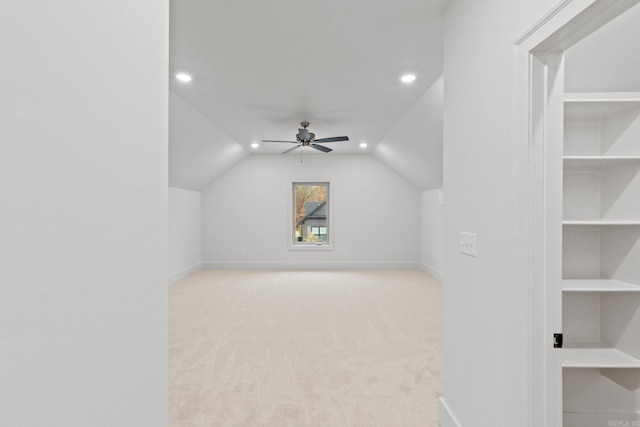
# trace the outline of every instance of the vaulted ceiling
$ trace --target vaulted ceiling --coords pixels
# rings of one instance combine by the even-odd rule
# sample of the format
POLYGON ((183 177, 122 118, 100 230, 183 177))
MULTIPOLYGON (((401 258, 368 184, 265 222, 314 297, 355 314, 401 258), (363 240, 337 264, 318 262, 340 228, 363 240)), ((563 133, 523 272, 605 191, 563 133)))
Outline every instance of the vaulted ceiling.
POLYGON ((434 178, 425 178, 417 169, 426 168, 441 175, 441 141, 431 141, 439 134, 424 128, 438 123, 423 116, 433 113, 433 96, 426 93, 442 73, 443 16, 448 0, 401 0, 373 2, 362 0, 285 0, 269 1, 247 0, 170 0, 170 185, 200 190, 248 154, 280 153, 289 145, 263 142, 257 149, 250 145, 265 139, 294 140, 300 121, 307 120, 317 138, 348 135, 351 141, 330 144, 335 153, 373 153, 419 187, 434 186, 434 178), (190 74, 193 80, 185 84, 172 77, 181 71, 190 74), (413 83, 405 84, 398 79, 409 72, 417 77, 413 83), (423 154, 425 163, 414 161, 423 154), (359 147, 362 142, 368 143, 366 149, 359 147))

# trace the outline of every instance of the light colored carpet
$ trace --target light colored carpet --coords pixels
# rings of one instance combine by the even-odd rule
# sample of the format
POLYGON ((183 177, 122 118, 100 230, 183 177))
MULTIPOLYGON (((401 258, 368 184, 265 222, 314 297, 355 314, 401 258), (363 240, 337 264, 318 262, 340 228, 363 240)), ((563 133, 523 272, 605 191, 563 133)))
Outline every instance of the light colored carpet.
POLYGON ((420 271, 221 271, 203 270, 169 288, 169 414, 171 426, 324 427, 437 427, 437 397, 441 395, 442 373, 442 289, 439 283, 420 271))

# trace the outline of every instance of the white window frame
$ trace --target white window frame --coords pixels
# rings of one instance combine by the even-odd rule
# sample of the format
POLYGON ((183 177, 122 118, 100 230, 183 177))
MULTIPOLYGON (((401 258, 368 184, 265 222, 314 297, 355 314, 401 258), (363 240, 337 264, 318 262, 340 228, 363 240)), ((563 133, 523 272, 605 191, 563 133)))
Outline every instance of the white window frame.
POLYGON ((289 250, 307 250, 318 251, 333 250, 334 234, 334 223, 333 219, 334 215, 333 211, 332 194, 333 190, 331 181, 326 179, 292 179, 290 185, 290 193, 288 213, 288 224, 287 228, 288 232, 287 238, 289 250), (327 237, 325 242, 307 243, 297 241, 295 233, 296 229, 294 221, 295 217, 295 185, 327 185, 327 199, 326 204, 327 218, 326 222, 327 232, 327 237))

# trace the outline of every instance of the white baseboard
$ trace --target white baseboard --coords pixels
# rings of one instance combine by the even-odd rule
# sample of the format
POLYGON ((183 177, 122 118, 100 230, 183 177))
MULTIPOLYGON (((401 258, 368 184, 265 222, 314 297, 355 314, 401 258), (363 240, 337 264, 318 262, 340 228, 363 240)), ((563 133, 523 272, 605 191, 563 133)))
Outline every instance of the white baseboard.
POLYGON ((412 270, 419 269, 419 263, 413 262, 302 262, 298 263, 286 262, 203 262, 203 268, 213 270, 412 270))
POLYGON ((439 423, 441 427, 462 427, 450 409, 447 405, 444 397, 439 397, 439 423))
POLYGON ((168 284, 169 286, 195 273, 203 268, 203 263, 197 263, 197 264, 173 274, 169 275, 168 280, 168 284))
POLYGON ((420 263, 420 264, 419 268, 433 278, 437 280, 442 283, 443 281, 443 277, 442 272, 430 266, 423 263, 420 263))

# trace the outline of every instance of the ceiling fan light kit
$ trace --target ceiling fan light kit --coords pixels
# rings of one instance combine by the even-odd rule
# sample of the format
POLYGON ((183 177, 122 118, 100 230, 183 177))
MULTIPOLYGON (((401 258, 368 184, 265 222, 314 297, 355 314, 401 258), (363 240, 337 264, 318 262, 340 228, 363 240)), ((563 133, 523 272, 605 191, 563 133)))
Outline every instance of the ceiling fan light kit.
POLYGON ((334 151, 330 148, 317 143, 328 143, 344 141, 348 141, 350 139, 346 136, 342 136, 325 138, 315 139, 315 133, 309 132, 308 127, 311 124, 307 121, 300 122, 301 128, 298 128, 298 132, 296 135, 296 141, 266 140, 262 140, 262 142, 291 143, 296 145, 282 152, 283 155, 302 147, 310 147, 323 152, 327 153, 334 151))

